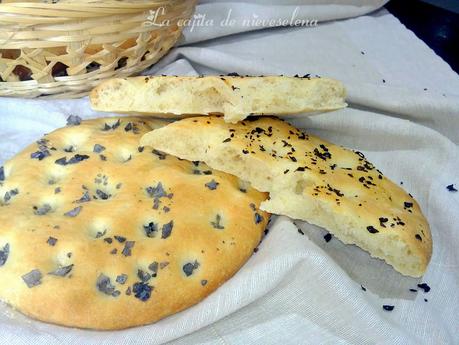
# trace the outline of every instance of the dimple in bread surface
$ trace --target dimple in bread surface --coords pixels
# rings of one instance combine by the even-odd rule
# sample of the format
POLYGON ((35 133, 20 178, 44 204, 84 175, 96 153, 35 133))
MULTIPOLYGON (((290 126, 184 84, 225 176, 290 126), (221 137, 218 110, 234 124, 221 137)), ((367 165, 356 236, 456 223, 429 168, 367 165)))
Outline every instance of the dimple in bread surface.
POLYGON ((247 186, 234 176, 214 170, 202 163, 184 161, 148 148, 139 147, 139 140, 142 135, 167 123, 147 118, 123 117, 83 121, 73 118, 69 126, 55 131, 28 147, 0 168, 0 295, 0 299, 26 314, 43 321, 74 327, 97 329, 120 329, 150 323, 189 307, 203 299, 227 280, 246 262, 259 242, 270 215, 257 209, 267 195, 247 186))
POLYGON ((352 151, 307 134, 279 119, 266 117, 252 118, 236 124, 225 123, 221 117, 183 119, 147 134, 142 138, 141 143, 184 159, 205 161, 211 167, 230 173, 250 182, 258 190, 270 193, 270 199, 261 204, 261 208, 272 213, 286 215, 296 219, 301 219, 326 228, 345 243, 355 244, 368 251, 372 256, 383 259, 402 274, 417 277, 424 274, 432 253, 432 241, 428 223, 416 201, 407 193, 388 179, 366 159, 362 153, 352 151), (181 137, 180 141, 170 139, 181 137))
POLYGON ((240 76, 214 76, 192 77, 153 76, 151 77, 135 77, 123 79, 113 79, 103 82, 91 92, 90 97, 92 107, 97 110, 124 113, 152 114, 156 116, 176 118, 185 115, 197 115, 224 114, 225 121, 233 123, 243 119, 249 115, 292 114, 335 110, 346 106, 344 86, 336 80, 324 78, 271 76, 260 77, 240 76))

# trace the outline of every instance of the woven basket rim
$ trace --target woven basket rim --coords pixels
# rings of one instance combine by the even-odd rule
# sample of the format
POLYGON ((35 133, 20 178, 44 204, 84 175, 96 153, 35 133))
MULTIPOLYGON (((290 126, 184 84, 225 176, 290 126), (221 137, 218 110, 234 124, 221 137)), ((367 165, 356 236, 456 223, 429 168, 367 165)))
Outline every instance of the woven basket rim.
POLYGON ((39 97, 63 98, 67 96, 72 98, 85 94, 102 80, 115 77, 124 77, 136 74, 155 63, 170 50, 179 38, 183 28, 182 21, 191 17, 198 0, 61 0, 57 3, 43 3, 44 0, 3 0, 0 6, 0 96, 39 97), (157 20, 167 21, 167 25, 157 25, 153 22, 157 20))

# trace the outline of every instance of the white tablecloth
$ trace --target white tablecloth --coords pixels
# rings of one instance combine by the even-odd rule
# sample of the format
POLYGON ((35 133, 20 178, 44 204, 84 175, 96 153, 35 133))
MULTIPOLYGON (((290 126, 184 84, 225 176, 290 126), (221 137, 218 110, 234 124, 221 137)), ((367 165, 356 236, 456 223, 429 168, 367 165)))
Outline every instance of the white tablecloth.
MULTIPOLYGON (((353 19, 330 21, 367 13, 381 6, 384 1, 311 1, 291 1, 253 1, 250 5, 241 1, 229 3, 209 1, 198 8, 198 13, 220 20, 229 7, 239 17, 256 15, 261 18, 290 17, 298 4, 298 17, 325 20, 316 27, 275 28, 211 39, 237 32, 252 31, 253 27, 216 28, 212 31, 201 28, 187 32, 183 43, 152 69, 152 73, 188 74, 237 72, 241 74, 317 74, 341 79, 348 87, 350 108, 341 111, 293 120, 296 125, 336 143, 361 151, 392 180, 400 183, 417 198, 431 225, 434 247, 433 256, 426 275, 419 280, 403 277, 378 260, 371 259, 366 253, 353 246, 346 246, 334 238, 326 244, 323 229, 281 217, 277 217, 259 250, 233 278, 198 305, 152 325, 118 332, 97 332, 68 329, 31 320, 5 306, 0 306, 0 344, 156 344, 168 342, 176 344, 459 344, 459 194, 446 190, 448 184, 459 184, 459 77, 444 62, 384 9, 353 19), (419 282, 425 282, 432 288, 430 292, 410 292, 419 282), (386 304, 395 306, 391 313, 381 308, 386 304), (301 236, 297 226, 306 234, 301 236)), ((43 134, 65 124, 65 119, 70 113, 88 118, 101 115, 90 111, 87 99, 70 101, 49 101, 0 99, 0 163, 43 134)))

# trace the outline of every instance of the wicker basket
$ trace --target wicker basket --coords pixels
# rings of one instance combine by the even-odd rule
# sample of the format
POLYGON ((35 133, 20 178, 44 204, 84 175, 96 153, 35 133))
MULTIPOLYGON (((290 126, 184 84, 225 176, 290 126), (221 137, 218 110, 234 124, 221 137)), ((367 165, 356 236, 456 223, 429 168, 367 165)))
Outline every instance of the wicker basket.
POLYGON ((136 74, 158 61, 177 42, 186 19, 191 18, 197 0, 159 0, 155 1, 139 0, 17 0, 2 0, 0 6, 0 96, 74 98, 83 96, 102 80, 114 77, 123 77, 136 74))

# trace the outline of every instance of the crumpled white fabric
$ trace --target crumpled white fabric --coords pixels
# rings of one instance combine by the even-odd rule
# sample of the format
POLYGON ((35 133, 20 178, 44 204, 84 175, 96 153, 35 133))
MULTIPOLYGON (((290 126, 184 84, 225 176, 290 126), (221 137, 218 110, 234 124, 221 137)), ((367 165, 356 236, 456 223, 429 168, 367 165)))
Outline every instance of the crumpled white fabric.
MULTIPOLYGON (((214 293, 197 305, 152 325, 114 332, 78 330, 45 324, 28 318, 4 306, 0 306, 0 344, 161 344, 333 344, 459 344, 459 193, 447 192, 446 185, 459 184, 459 77, 444 62, 384 9, 359 18, 322 23, 314 28, 276 28, 190 44, 211 37, 213 33, 186 33, 187 39, 148 73, 183 74, 237 72, 241 74, 317 74, 341 79, 348 87, 350 108, 344 110, 305 118, 289 118, 295 125, 336 143, 361 151, 392 180, 399 183, 416 197, 431 225, 434 247, 432 260, 424 277, 419 280, 401 276, 385 264, 353 246, 346 246, 334 238, 327 244, 323 238, 325 230, 283 217, 274 217, 269 233, 260 246, 259 250, 237 274, 214 293), (408 291, 421 282, 427 282, 432 289, 429 293, 408 291), (384 304, 396 306, 391 313, 381 309, 384 304)), ((86 118, 108 115, 91 112, 87 99, 67 101, 20 100, 0 98, 0 164, 43 134, 64 125, 67 115, 72 114, 86 118)), ((336 5, 325 5, 334 1, 317 1, 305 9, 329 11, 327 19, 337 18, 336 5)), ((347 1, 339 4, 352 4, 346 17, 362 13, 353 12, 359 3, 376 10, 381 1, 347 1)), ((200 8, 219 19, 222 4, 208 2, 200 8)), ((272 8, 257 0, 259 14, 272 15, 272 8)), ((242 13, 253 6, 240 1, 231 4, 242 13)), ((293 0, 274 3, 295 4, 293 0)))

